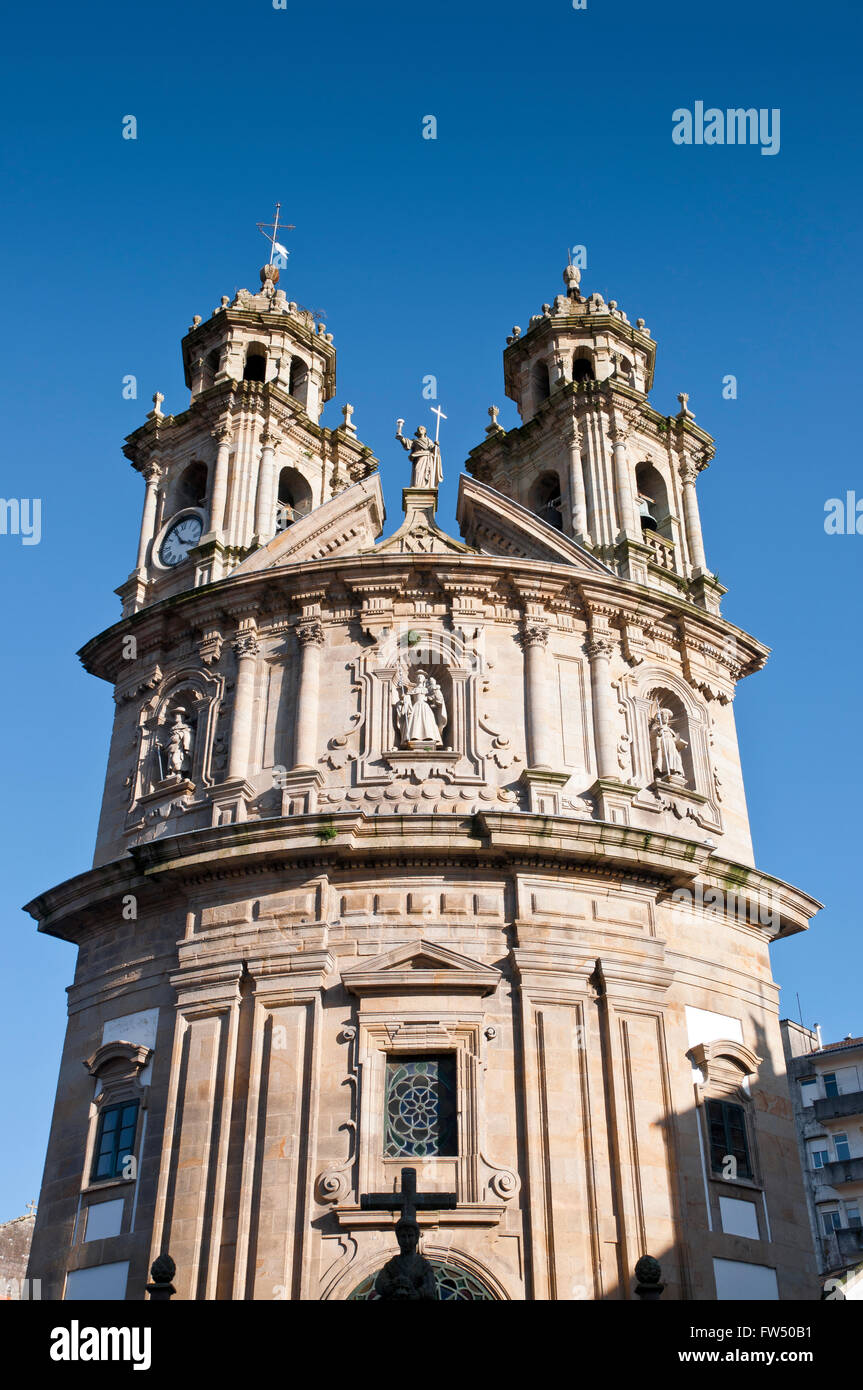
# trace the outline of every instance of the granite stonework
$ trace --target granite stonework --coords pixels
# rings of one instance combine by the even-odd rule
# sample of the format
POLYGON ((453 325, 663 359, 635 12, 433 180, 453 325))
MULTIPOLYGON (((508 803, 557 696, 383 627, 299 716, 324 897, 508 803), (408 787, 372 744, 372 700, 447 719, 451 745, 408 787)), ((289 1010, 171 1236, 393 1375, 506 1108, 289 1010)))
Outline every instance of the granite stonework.
POLYGON ((667 1299, 715 1299, 714 1259, 774 1271, 779 1298, 817 1297, 768 943, 804 929, 819 904, 754 866, 732 704, 737 680, 764 665, 767 649, 720 616, 721 587, 705 566, 694 484, 713 447, 688 408, 664 418, 648 403, 655 347, 646 330, 566 276, 567 291, 508 342, 505 381, 524 423, 505 433, 493 418, 460 483, 457 540, 436 521, 440 449, 404 488, 404 523, 384 541, 381 482, 350 418, 332 434, 318 425, 322 399, 334 390, 335 349, 284 297, 266 266, 259 295, 242 291, 184 340, 192 404, 177 418, 153 412, 127 449, 148 478, 137 568, 122 589, 124 618, 83 648, 85 668, 115 686, 116 711, 94 867, 28 905, 42 930, 79 944, 79 954, 30 1268, 48 1298, 63 1298, 73 1273, 110 1268, 116 1298, 143 1299, 151 1260, 169 1251, 180 1298, 345 1300, 395 1253, 394 1214, 361 1209, 361 1194, 395 1189, 405 1159, 385 1157, 383 1107, 387 1057, 454 1056, 458 1117, 457 1154, 416 1160, 420 1190, 458 1193, 453 1211, 419 1211, 422 1254, 479 1282, 490 1299, 632 1299, 638 1258, 658 1257, 667 1299), (100 1108, 119 1099, 141 1103, 131 1176, 91 1180, 100 1108), (745 1113, 752 1174, 720 1177, 709 1163, 705 1103, 731 1099, 745 1113), (191 508, 179 485, 194 462, 203 539, 173 568, 158 559, 164 537, 191 508), (747 1206, 742 1236, 723 1214, 726 1197, 747 1206), (286 519, 286 496, 302 497, 306 481, 313 505, 286 519))

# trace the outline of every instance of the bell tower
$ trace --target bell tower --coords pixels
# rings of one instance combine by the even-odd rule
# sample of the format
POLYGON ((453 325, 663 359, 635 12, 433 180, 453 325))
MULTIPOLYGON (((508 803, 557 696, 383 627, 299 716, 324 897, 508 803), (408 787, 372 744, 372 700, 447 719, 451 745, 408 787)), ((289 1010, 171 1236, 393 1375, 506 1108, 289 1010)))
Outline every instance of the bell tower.
POLYGON ((580 270, 569 264, 563 274, 566 291, 531 317, 526 333, 514 326, 504 353, 504 388, 519 410, 522 426, 507 432, 497 422, 497 408, 492 406, 485 440, 469 454, 467 471, 531 511, 615 569, 622 578, 680 594, 716 613, 724 590, 706 567, 695 486, 696 478, 713 456, 713 439, 698 426, 683 394, 677 416, 662 416, 648 401, 653 382, 656 345, 642 317, 633 326, 615 300, 606 302, 600 293, 580 294, 580 270))
POLYGON ((225 295, 208 320, 196 315, 182 343, 183 365, 191 402, 177 415, 163 413, 160 392, 145 423, 128 437, 123 450, 146 483, 136 567, 119 590, 125 617, 159 599, 224 578, 253 550, 352 483, 367 477, 378 466, 371 450, 358 440, 350 404, 343 407, 344 422, 334 431, 320 425, 321 410, 336 392, 336 352, 331 334, 313 312, 290 300, 279 286, 279 269, 270 262, 260 270, 260 291, 239 290, 232 301, 225 295))

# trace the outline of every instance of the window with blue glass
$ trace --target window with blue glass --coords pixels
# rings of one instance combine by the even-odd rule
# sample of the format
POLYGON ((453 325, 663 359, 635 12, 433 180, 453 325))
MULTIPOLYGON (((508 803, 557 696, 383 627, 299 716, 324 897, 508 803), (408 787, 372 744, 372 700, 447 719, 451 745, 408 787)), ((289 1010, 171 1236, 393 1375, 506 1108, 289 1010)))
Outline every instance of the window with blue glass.
POLYGON ((457 1155, 457 1110, 455 1057, 449 1053, 425 1056, 391 1056, 387 1058, 384 1140, 384 1157, 444 1157, 457 1155))
POLYGON ((100 1114, 92 1172, 92 1181, 123 1177, 124 1161, 133 1153, 139 1106, 138 1100, 105 1106, 100 1114))

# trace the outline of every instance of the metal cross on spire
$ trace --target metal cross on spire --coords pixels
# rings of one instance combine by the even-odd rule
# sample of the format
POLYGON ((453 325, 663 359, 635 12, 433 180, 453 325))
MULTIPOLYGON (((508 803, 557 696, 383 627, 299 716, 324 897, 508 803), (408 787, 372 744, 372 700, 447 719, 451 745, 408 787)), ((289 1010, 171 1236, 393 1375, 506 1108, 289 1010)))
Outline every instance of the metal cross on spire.
POLYGON ((290 253, 283 245, 278 242, 277 237, 279 230, 286 231, 295 230, 294 224, 280 224, 280 212, 281 204, 277 202, 274 221, 272 224, 256 223, 258 229, 270 243, 270 255, 268 264, 274 264, 274 257, 277 252, 286 259, 290 253))

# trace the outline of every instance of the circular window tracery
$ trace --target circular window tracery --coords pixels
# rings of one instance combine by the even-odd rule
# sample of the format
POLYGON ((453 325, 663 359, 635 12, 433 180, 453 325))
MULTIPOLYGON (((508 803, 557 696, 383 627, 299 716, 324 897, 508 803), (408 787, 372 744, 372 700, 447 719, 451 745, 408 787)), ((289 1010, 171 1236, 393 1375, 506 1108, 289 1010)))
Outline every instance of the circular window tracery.
MULTIPOLYGON (((432 1267, 437 1285, 438 1297, 441 1301, 495 1301, 494 1296, 476 1276, 457 1266, 440 1260, 432 1259, 429 1262, 432 1267)), ((348 1301, 381 1301, 375 1290, 374 1285, 379 1271, 375 1271, 361 1282, 349 1296, 348 1301)))

